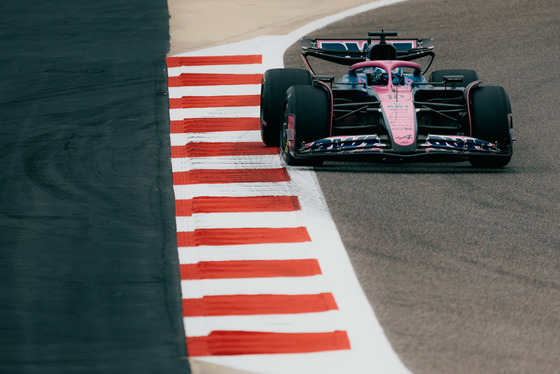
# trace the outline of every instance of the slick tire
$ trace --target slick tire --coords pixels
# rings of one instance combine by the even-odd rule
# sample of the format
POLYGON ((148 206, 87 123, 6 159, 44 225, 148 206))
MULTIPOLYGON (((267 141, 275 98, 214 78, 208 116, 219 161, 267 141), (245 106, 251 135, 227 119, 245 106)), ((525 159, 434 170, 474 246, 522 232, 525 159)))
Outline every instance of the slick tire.
POLYGON ((323 159, 319 158, 298 158, 294 154, 298 146, 303 142, 308 142, 328 137, 330 133, 330 105, 327 92, 320 88, 312 86, 300 86, 291 86, 287 91, 283 116, 281 135, 281 154, 285 162, 289 165, 297 165, 318 166, 323 163, 323 159))
POLYGON ((505 150, 506 155, 476 156, 469 156, 469 161, 472 166, 479 168, 497 168, 505 166, 510 162, 512 155, 512 140, 510 130, 510 125, 511 107, 509 99, 503 87, 495 86, 484 86, 473 89, 471 100, 471 118, 472 132, 471 136, 494 143, 497 143, 499 148, 505 150))
POLYGON ((272 69, 265 72, 262 79, 261 89, 260 122, 261 138, 265 145, 270 146, 280 146, 280 131, 282 119, 282 112, 286 92, 289 87, 295 85, 307 85, 311 86, 312 80, 309 71, 302 69, 272 69))

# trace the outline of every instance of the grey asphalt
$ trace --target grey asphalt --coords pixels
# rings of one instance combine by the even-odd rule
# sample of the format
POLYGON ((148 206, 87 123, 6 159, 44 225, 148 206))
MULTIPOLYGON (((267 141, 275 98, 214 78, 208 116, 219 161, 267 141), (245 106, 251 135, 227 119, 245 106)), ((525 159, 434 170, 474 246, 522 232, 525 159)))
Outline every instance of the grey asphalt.
MULTIPOLYGON (((392 345, 405 364, 415 373, 558 373, 560 366, 560 172, 558 157, 560 146, 560 114, 558 102, 560 95, 560 3, 555 0, 529 1, 486 1, 412 0, 352 17, 312 33, 309 37, 361 37, 374 30, 397 30, 400 36, 434 37, 437 57, 433 68, 465 68, 477 70, 485 85, 503 85, 511 98, 517 139, 511 165, 499 170, 472 169, 467 161, 415 162, 328 162, 316 169, 320 184, 360 281, 392 345)), ((286 67, 303 67, 298 56, 298 46, 293 46, 285 56, 286 67)))
POLYGON ((0 3, 0 373, 188 373, 182 317, 171 175, 167 86, 165 58, 169 45, 167 2, 163 0, 55 1, 19 0, 0 3))

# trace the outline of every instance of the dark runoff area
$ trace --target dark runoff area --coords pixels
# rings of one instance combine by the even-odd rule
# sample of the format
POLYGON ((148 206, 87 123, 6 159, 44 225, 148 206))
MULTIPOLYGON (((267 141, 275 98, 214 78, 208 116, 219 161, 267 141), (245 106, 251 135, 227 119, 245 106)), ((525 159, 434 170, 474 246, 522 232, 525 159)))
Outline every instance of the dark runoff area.
POLYGON ((166 0, 65 0, 49 1, 27 0, 2 0, 0 6, 0 373, 189 373, 182 319, 170 157, 167 81, 165 56, 169 49, 169 15, 166 0))

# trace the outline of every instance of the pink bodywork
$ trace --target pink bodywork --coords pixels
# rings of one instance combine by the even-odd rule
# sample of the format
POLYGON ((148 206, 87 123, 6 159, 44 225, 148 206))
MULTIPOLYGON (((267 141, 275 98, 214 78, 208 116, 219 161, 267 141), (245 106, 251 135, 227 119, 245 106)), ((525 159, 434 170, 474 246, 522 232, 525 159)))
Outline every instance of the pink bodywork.
POLYGON ((407 67, 421 70, 420 65, 416 63, 407 61, 365 61, 351 66, 350 71, 363 68, 374 67, 378 67, 388 72, 388 84, 371 86, 377 93, 381 101, 381 105, 386 117, 387 122, 395 143, 401 146, 408 146, 414 143, 416 138, 415 129, 415 108, 413 102, 412 90, 410 85, 393 85, 391 71, 399 67, 407 67))

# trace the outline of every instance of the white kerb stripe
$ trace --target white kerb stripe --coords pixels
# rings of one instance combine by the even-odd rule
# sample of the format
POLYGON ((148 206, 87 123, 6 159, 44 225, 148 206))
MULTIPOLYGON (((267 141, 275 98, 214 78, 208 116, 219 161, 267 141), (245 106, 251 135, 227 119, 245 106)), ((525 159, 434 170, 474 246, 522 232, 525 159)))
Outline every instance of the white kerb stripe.
POLYGON ((176 217, 177 232, 188 232, 197 229, 213 229, 222 228, 226 229, 241 228, 291 228, 304 226, 304 220, 302 220, 299 210, 294 212, 268 212, 234 213, 213 213, 195 214, 190 217, 176 217))
POLYGON ((232 316, 188 317, 184 318, 185 332, 187 337, 202 336, 207 336, 213 331, 250 331, 284 333, 315 333, 330 332, 338 330, 345 330, 347 326, 341 313, 337 310, 315 313, 288 314, 266 315, 232 316))
POLYGON ((192 264, 203 261, 221 261, 266 260, 277 260, 306 259, 313 258, 316 254, 311 242, 303 243, 285 243, 238 245, 216 246, 180 247, 178 248, 180 264, 192 264))
POLYGON ((260 106, 249 106, 247 107, 230 107, 208 108, 200 108, 178 109, 170 109, 170 120, 173 121, 195 118, 244 118, 249 117, 256 118, 260 117, 260 106))
POLYGON ((174 77, 187 73, 196 74, 263 74, 267 68, 261 64, 240 64, 238 65, 212 65, 188 66, 172 67, 168 68, 168 77, 174 77))
POLYGON ((171 134, 171 146, 178 146, 185 145, 192 142, 206 142, 210 143, 215 142, 229 142, 233 143, 246 142, 253 142, 262 145, 261 135, 259 130, 250 130, 246 131, 222 131, 206 133, 177 133, 171 134))
POLYGON ((210 157, 180 158, 171 158, 173 172, 178 172, 194 170, 207 169, 260 169, 279 168, 283 166, 282 160, 279 155, 257 155, 253 156, 224 156, 210 157))
POLYGON ((180 98, 190 96, 224 96, 247 95, 260 95, 261 86, 252 84, 250 85, 231 85, 209 86, 196 86, 174 87, 169 87, 169 98, 180 98))
POLYGON ((219 184, 203 184, 181 185, 174 185, 174 190, 176 199, 190 199, 199 196, 223 196, 232 197, 255 196, 286 196, 293 195, 294 191, 288 186, 289 182, 272 182, 268 183, 241 183, 219 184))
POLYGON ((181 280, 182 299, 197 298, 201 298, 205 296, 230 295, 260 295, 264 294, 279 295, 294 295, 315 294, 332 292, 322 275, 305 277, 275 277, 267 278, 227 279, 181 280))

